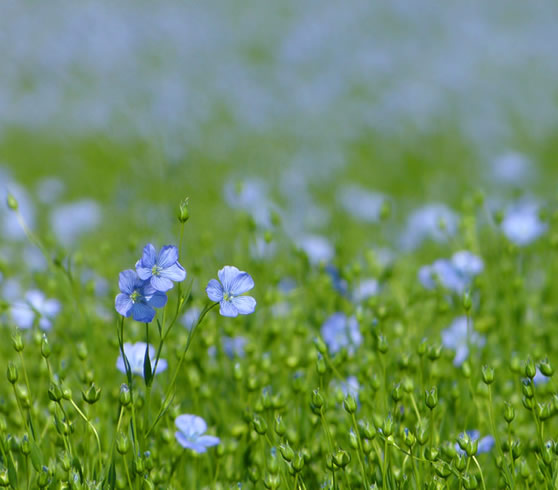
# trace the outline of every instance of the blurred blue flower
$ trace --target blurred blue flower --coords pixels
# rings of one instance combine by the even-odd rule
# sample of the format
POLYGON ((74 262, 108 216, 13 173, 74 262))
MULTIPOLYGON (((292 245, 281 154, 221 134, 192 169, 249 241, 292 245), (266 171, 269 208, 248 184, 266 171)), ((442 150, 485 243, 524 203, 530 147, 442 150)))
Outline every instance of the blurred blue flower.
POLYGON ((501 225, 502 230, 505 235, 510 241, 519 246, 526 246, 534 241, 547 230, 547 225, 540 220, 538 213, 538 206, 533 203, 522 203, 508 210, 501 225))
POLYGON ((181 319, 181 323, 188 329, 186 330, 191 330, 196 323, 199 317, 201 312, 200 308, 196 306, 193 306, 187 310, 184 314, 181 319))
POLYGON ((303 250, 311 264, 315 265, 329 262, 334 256, 334 249, 328 239, 319 235, 308 234, 298 237, 295 241, 296 245, 302 250, 303 250))
POLYGON ((214 446, 220 443, 220 439, 218 437, 207 435, 203 435, 207 429, 207 425, 203 418, 195 415, 187 414, 176 416, 175 423, 178 430, 175 432, 175 436, 178 442, 182 447, 193 450, 198 453, 205 453, 208 447, 214 446))
POLYGON ((126 317, 133 316, 134 320, 141 322, 148 323, 152 321, 155 315, 155 308, 159 308, 165 305, 167 301, 167 296, 163 293, 155 290, 148 281, 142 281, 134 270, 131 269, 120 272, 119 276, 119 288, 121 293, 116 296, 115 303, 116 312, 126 317))
POLYGON ((210 300, 220 303, 220 315, 228 317, 235 317, 239 314, 246 315, 255 312, 256 302, 252 296, 240 296, 254 287, 254 282, 252 278, 248 273, 244 272, 233 266, 225 266, 223 269, 219 270, 218 275, 220 282, 214 279, 210 280, 206 289, 206 292, 210 300))
POLYGON ((353 291, 352 297, 355 302, 360 302, 377 295, 379 293, 380 287, 379 282, 375 279, 371 278, 361 280, 356 286, 353 291))
POLYGON ((359 398, 360 384, 355 376, 350 376, 344 381, 339 381, 339 386, 345 398, 350 395, 358 402, 359 398))
POLYGON ((226 336, 222 337, 223 349, 226 355, 230 358, 238 357, 243 358, 245 354, 244 349, 247 342, 247 339, 241 336, 231 337, 226 336))
POLYGON ((437 242, 446 242, 447 238, 454 235, 457 231, 458 217, 455 212, 443 204, 434 203, 423 206, 412 213, 408 218, 406 228, 401 238, 401 246, 406 250, 412 250, 421 245, 423 241, 429 238, 437 242))
MULTIPOLYGON (((124 353, 129 362, 132 373, 143 377, 144 371, 144 361, 146 350, 146 342, 136 342, 135 344, 127 343, 123 344, 124 353)), ((156 354, 155 348, 151 345, 148 346, 148 354, 152 370, 155 362, 156 354)), ((163 359, 159 359, 155 374, 159 374, 167 369, 167 361, 163 359)), ((119 355, 116 365, 118 370, 125 374, 126 372, 125 364, 122 355, 119 355)))
POLYGON ((153 244, 147 244, 144 248, 142 257, 136 264, 136 270, 139 278, 146 281, 150 281, 151 286, 158 291, 165 292, 173 287, 173 281, 178 282, 183 281, 186 277, 186 271, 178 261, 178 250, 176 246, 168 245, 162 247, 158 254, 153 244))
POLYGON ((474 277, 482 272, 484 268, 484 264, 481 258, 468 251, 459 251, 452 256, 451 260, 443 259, 436 260, 433 264, 421 267, 418 273, 419 280, 426 289, 432 289, 436 287, 436 279, 444 287, 461 295, 470 284, 474 277))
POLYGON ((38 290, 29 290, 25 296, 25 301, 15 302, 10 309, 12 319, 19 328, 27 329, 32 327, 36 319, 38 319, 38 324, 41 329, 48 330, 52 328, 52 322, 60 310, 61 306, 59 301, 55 299, 47 299, 42 291, 38 290))
POLYGON ((343 348, 346 348, 349 354, 353 354, 355 350, 362 342, 362 337, 357 320, 355 316, 347 317, 343 312, 338 312, 331 315, 324 323, 321 328, 322 337, 328 346, 330 352, 334 354, 343 348))
MULTIPOLYGON (((487 453, 487 452, 491 451, 494 446, 495 442, 494 438, 490 435, 486 436, 479 440, 480 436, 480 432, 477 430, 470 430, 463 433, 462 432, 459 436, 460 439, 465 439, 470 438, 470 440, 474 441, 478 440, 478 447, 477 454, 487 453)), ((458 443, 455 443, 455 448, 457 452, 463 455, 466 453, 463 451, 458 443)))
MULTIPOLYGON (((461 316, 456 318, 448 328, 442 331, 442 342, 444 347, 457 351, 453 362, 455 366, 461 366, 463 362, 467 359, 469 352, 467 334, 467 316, 461 316)), ((473 329, 472 324, 471 325, 471 331, 470 344, 479 347, 483 347, 486 339, 473 329)))

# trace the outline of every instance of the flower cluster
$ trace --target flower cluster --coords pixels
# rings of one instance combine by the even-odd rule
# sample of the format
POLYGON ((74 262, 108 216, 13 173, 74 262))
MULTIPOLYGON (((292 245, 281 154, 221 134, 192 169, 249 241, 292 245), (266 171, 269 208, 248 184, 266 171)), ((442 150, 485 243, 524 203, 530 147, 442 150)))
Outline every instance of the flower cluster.
POLYGON ((173 287, 173 282, 183 281, 186 277, 186 271, 178 261, 178 248, 171 245, 164 246, 158 254, 153 244, 147 244, 144 248, 142 258, 136 262, 136 270, 128 269, 119 274, 119 287, 120 291, 115 300, 115 307, 118 313, 125 317, 130 317, 139 322, 150 323, 155 315, 155 308, 163 307, 167 301, 166 291, 173 287))

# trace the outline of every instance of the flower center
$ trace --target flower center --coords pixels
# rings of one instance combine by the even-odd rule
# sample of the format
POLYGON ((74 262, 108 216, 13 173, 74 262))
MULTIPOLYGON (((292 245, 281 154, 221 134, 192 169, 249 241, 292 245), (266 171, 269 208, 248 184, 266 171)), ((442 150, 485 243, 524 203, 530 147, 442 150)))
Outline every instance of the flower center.
POLYGON ((141 294, 136 290, 134 290, 134 291, 130 296, 131 301, 134 303, 135 303, 141 298, 141 294))
POLYGON ((161 269, 158 265, 154 264, 152 268, 152 275, 154 276, 158 276, 160 274, 161 270, 161 269))
POLYGON ((228 302, 232 301, 232 300, 234 296, 229 292, 224 292, 223 299, 228 302))

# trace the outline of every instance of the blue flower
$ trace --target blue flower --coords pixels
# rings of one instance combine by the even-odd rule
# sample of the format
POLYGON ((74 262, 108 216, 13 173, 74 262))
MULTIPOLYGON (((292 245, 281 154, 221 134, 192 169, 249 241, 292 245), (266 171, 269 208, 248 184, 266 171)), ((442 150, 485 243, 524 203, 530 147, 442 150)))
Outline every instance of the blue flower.
POLYGON ((27 329, 32 327, 36 319, 38 319, 38 324, 41 329, 46 330, 50 330, 52 326, 52 322, 60 310, 61 306, 59 301, 54 299, 47 299, 42 291, 38 290, 29 290, 25 296, 26 302, 16 302, 12 305, 11 310, 12 319, 20 329, 27 329))
POLYGON ((149 282, 141 280, 135 271, 130 269, 124 271, 119 274, 119 288, 121 293, 116 296, 115 303, 116 311, 123 316, 128 317, 133 316, 134 320, 141 322, 148 323, 152 321, 155 315, 155 308, 159 308, 165 305, 167 301, 167 296, 163 293, 155 290, 149 282))
POLYGON ((322 326, 321 331, 323 338, 332 354, 336 353, 343 348, 347 348, 348 353, 352 354, 356 348, 362 343, 362 336, 360 332, 358 323, 355 316, 348 318, 343 312, 338 312, 331 315, 322 326))
MULTIPOLYGON (((138 342, 134 344, 128 343, 124 343, 123 347, 124 349, 124 353, 129 362, 132 373, 143 377, 144 371, 144 361, 146 349, 146 342, 138 342)), ((151 368, 153 369, 156 355, 155 348, 150 344, 148 352, 151 368)), ((167 361, 163 359, 159 359, 155 374, 161 373, 167 369, 167 361)), ((118 370, 125 374, 126 370, 124 360, 121 354, 117 360, 116 366, 118 370)))
POLYGON ((469 286, 474 278, 484 270, 484 264, 481 258, 468 251, 459 251, 454 254, 450 260, 444 259, 440 259, 429 265, 421 267, 418 273, 419 280, 424 287, 428 289, 434 289, 436 285, 436 278, 442 286, 461 295, 469 286))
POLYGON ((538 206, 533 203, 528 203, 524 202, 509 210, 504 219, 501 226, 503 232, 509 240, 519 246, 525 246, 534 241, 547 230, 547 225, 539 219, 538 212, 538 206))
MULTIPOLYGON (((467 358, 469 354, 469 350, 467 336, 467 316, 461 316, 456 318, 450 326, 442 332, 442 342, 444 347, 457 351, 453 362, 455 366, 461 366, 467 358)), ((473 330, 471 325, 470 344, 479 347, 483 347, 486 339, 477 332, 473 330)))
POLYGON ((210 280, 206 289, 206 292, 210 300, 220 303, 220 315, 228 317, 235 317, 239 314, 247 315, 255 312, 256 302, 252 296, 240 296, 244 293, 250 290, 254 287, 254 282, 252 278, 248 273, 241 271, 233 266, 225 266, 223 269, 219 270, 218 275, 220 282, 214 279, 210 280))
POLYGON ((140 279, 150 282, 151 286, 156 290, 164 293, 173 287, 173 281, 178 282, 183 281, 186 277, 186 271, 178 261, 178 250, 176 246, 169 245, 163 246, 158 254, 153 244, 147 244, 144 248, 142 257, 136 264, 136 270, 140 279))
POLYGON ((220 443, 220 438, 213 436, 203 435, 207 429, 207 425, 203 418, 195 415, 188 414, 184 414, 178 416, 175 420, 175 424, 178 430, 175 434, 176 439, 181 446, 185 448, 190 449, 198 453, 205 453, 208 447, 214 446, 220 443))

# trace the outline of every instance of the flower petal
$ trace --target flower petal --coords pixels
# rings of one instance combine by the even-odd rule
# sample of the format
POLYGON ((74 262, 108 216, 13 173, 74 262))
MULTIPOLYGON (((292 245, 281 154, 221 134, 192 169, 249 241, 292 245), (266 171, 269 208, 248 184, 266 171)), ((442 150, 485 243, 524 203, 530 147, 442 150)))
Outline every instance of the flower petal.
POLYGON ((151 286, 156 290, 160 292, 165 292, 169 290, 173 287, 173 283, 171 280, 164 277, 158 276, 152 276, 150 282, 151 286))
POLYGON ((136 271, 131 269, 120 272, 119 277, 119 288, 122 293, 127 293, 128 295, 132 293, 134 289, 138 277, 136 271))
POLYGON ((160 268, 165 269, 171 266, 177 262, 178 258, 178 250, 176 246, 170 245, 162 247, 157 258, 157 264, 160 268))
POLYGON ((179 431, 189 438, 203 434, 207 429, 207 425, 204 419, 198 416, 190 414, 183 414, 178 416, 175 420, 175 424, 179 431))
POLYGON ((207 448, 207 447, 211 447, 219 444, 220 443, 220 439, 218 437, 209 435, 203 435, 198 438, 196 442, 201 445, 202 445, 207 448))
POLYGON ((123 373, 126 374, 125 364, 123 359, 121 355, 120 355, 117 360, 116 365, 117 369, 123 373))
POLYGON ((229 317, 236 317, 238 316, 238 312, 237 308, 232 304, 234 303, 224 300, 223 299, 220 303, 220 313, 222 316, 229 317))
POLYGON ((208 284, 206 288, 206 292, 210 300, 217 302, 221 301, 223 298, 223 288, 219 282, 215 279, 211 279, 208 284))
MULTIPOLYGON (((167 361, 164 359, 159 359, 159 360, 155 374, 158 374, 165 371, 167 369, 168 365, 167 361)), ((155 363, 155 359, 152 359, 152 369, 155 363)))
POLYGON ((184 268, 177 262, 166 268, 160 272, 160 276, 171 280, 177 282, 183 281, 186 277, 186 272, 184 268))
POLYGON ((232 280, 230 287, 230 293, 236 296, 244 293, 250 290, 254 287, 254 282, 252 278, 248 273, 244 272, 239 272, 237 276, 232 280))
POLYGON ((223 286, 224 291, 229 292, 231 291, 231 285, 233 281, 240 272, 239 269, 233 266, 226 266, 218 271, 218 276, 223 286))
POLYGON ((136 270, 138 277, 142 280, 148 280, 152 275, 152 268, 148 267, 144 267, 142 266, 140 261, 138 261, 136 265, 136 270))
POLYGON ((151 269, 156 262, 157 258, 157 253, 155 248, 150 242, 144 247, 142 257, 139 262, 140 262, 140 266, 151 269))
POLYGON ((255 310, 256 305, 256 301, 253 297, 249 296, 239 296, 232 299, 232 303, 237 310, 239 314, 247 315, 253 313, 255 310))
POLYGON ((146 323, 150 323, 153 319, 155 315, 155 310, 150 306, 146 304, 140 303, 135 303, 131 310, 134 320, 139 322, 146 323))
POLYGON ((167 299, 168 301, 167 295, 162 292, 157 291, 147 300, 147 304, 152 307, 156 308, 160 308, 164 306, 167 302, 167 299))
POLYGON ((11 313, 12 319, 16 325, 20 328, 24 329, 31 328, 34 320, 35 314, 32 310, 27 304, 23 303, 15 303, 11 308, 11 313))
POLYGON ((116 296, 115 301, 115 308, 117 312, 123 316, 128 317, 130 316, 130 312, 133 306, 133 303, 128 294, 121 293, 116 296))

